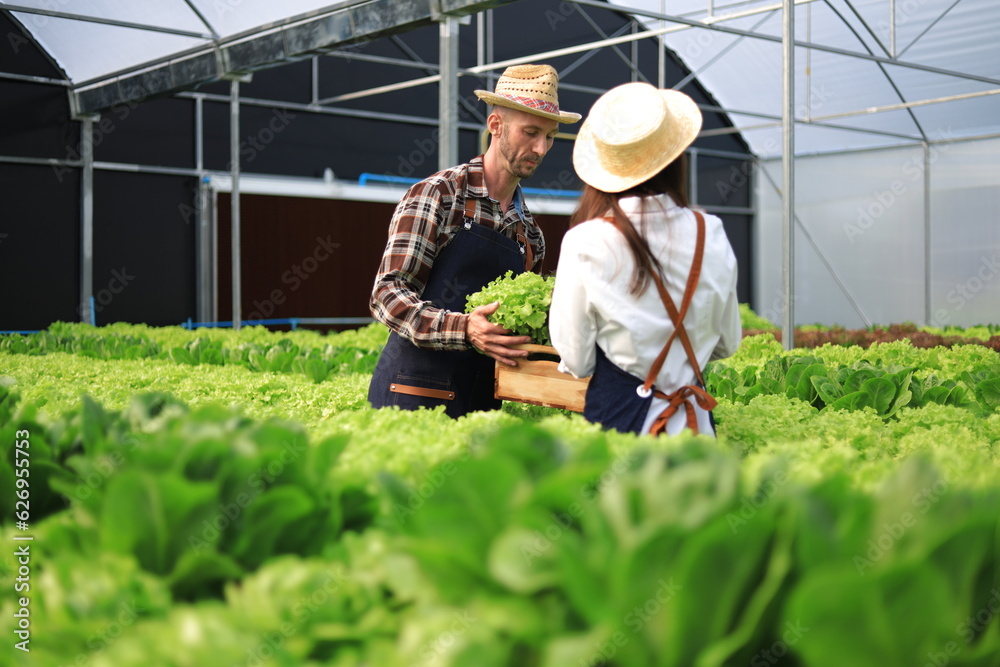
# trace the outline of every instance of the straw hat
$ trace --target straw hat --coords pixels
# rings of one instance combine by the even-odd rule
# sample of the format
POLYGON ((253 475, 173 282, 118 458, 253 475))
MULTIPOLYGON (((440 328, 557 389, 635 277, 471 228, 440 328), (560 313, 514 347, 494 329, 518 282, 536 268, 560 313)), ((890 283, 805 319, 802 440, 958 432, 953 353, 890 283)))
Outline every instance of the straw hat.
POLYGON ((488 104, 510 108, 564 123, 576 123, 582 116, 576 113, 560 111, 557 96, 558 76, 556 70, 548 65, 538 65, 526 64, 508 67, 497 81, 495 94, 484 90, 474 90, 477 97, 488 104))
POLYGON ((697 136, 702 126, 702 115, 693 100, 684 93, 668 89, 660 90, 647 83, 636 82, 621 85, 609 90, 596 101, 578 133, 573 152, 573 165, 579 177, 586 183, 604 192, 620 192, 643 182, 655 175, 684 152, 697 136))

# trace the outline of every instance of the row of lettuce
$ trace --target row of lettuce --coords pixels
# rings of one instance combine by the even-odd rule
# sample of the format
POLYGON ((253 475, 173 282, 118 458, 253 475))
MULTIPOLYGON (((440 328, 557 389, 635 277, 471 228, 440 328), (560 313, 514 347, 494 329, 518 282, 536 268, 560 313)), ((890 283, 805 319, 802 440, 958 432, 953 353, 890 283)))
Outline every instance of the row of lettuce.
MULTIPOLYGON (((770 334, 749 337, 742 346, 745 351, 736 359, 713 363, 707 376, 708 389, 715 397, 745 403, 758 395, 779 394, 796 397, 819 408, 855 410, 871 409, 887 419, 904 407, 919 407, 929 402, 968 408, 980 414, 988 414, 1000 404, 1000 366, 989 350, 977 351, 975 346, 957 346, 954 356, 962 360, 948 368, 938 368, 935 359, 945 351, 935 347, 922 356, 910 354, 913 346, 880 345, 874 361, 859 354, 861 348, 833 346, 835 350, 847 350, 845 355, 829 354, 830 345, 820 351, 784 355, 770 334), (742 360, 756 357, 759 363, 750 366, 742 360)), ((280 334, 253 327, 240 332, 211 330, 192 332, 175 327, 162 330, 140 325, 115 325, 100 329, 81 324, 56 323, 48 330, 27 336, 0 337, 0 352, 37 356, 63 352, 83 357, 110 360, 167 360, 186 366, 238 366, 254 372, 299 373, 316 383, 351 374, 372 372, 387 334, 385 328, 376 324, 356 330, 325 336, 309 331, 280 334)), ((538 292, 537 286, 526 287, 510 279, 498 283, 508 300, 521 295, 527 307, 538 292)), ((538 324, 508 322, 519 333, 537 332, 538 324)), ((751 322, 756 316, 744 306, 743 319, 751 322)), ((480 302, 498 297, 487 289, 480 302)), ((544 304, 534 304, 535 314, 544 313, 544 304)))
POLYGON ((771 414, 772 441, 740 457, 726 446, 696 436, 655 440, 604 432, 576 416, 550 415, 534 421, 503 411, 452 421, 439 412, 345 410, 337 431, 316 438, 295 422, 250 419, 218 404, 193 409, 165 394, 136 395, 123 410, 109 410, 89 398, 56 419, 46 416, 7 381, 0 390, 4 488, 15 489, 14 442, 30 442, 31 529, 18 531, 4 506, 3 540, 32 535, 28 574, 8 552, 3 560, 0 625, 9 638, 17 627, 18 597, 30 596, 31 654, 15 653, 15 664, 149 665, 629 665, 906 664, 993 665, 1000 650, 1000 490, 995 476, 999 417, 982 418, 978 435, 967 432, 968 409, 938 405, 903 410, 891 421, 912 429, 894 443, 910 452, 842 438, 841 458, 824 454, 837 447, 830 436, 781 442, 777 434, 806 418, 834 433, 851 418, 870 417, 867 429, 886 426, 876 415, 821 411, 798 400, 771 394, 732 408, 771 414), (31 589, 17 594, 12 583, 20 575, 31 589), (799 411, 774 415, 781 401, 799 411), (394 445, 396 460, 382 464, 394 445))
POLYGON ((773 337, 764 335, 747 338, 741 345, 741 353, 731 360, 722 360, 711 364, 706 379, 707 387, 714 397, 745 404, 760 395, 782 395, 800 400, 817 408, 854 411, 870 409, 885 420, 892 417, 905 407, 916 408, 932 403, 966 408, 978 416, 988 416, 1000 407, 1000 356, 986 348, 966 346, 950 350, 935 348, 928 350, 915 348, 905 341, 877 346, 872 353, 860 353, 861 348, 830 347, 817 351, 784 354, 773 337))
POLYGON ((98 328, 87 324, 56 322, 46 330, 26 335, 10 335, 0 338, 0 352, 15 354, 40 355, 63 352, 86 357, 110 360, 169 359, 175 363, 189 365, 238 365, 254 372, 300 373, 318 383, 336 374, 372 371, 388 334, 384 326, 373 325, 328 336, 309 330, 282 333, 255 326, 235 331, 228 329, 200 329, 192 331, 179 327, 158 328, 120 323, 98 328))
MULTIPOLYGON (((336 371, 318 385, 302 373, 255 373, 242 364, 180 364, 166 356, 110 360, 80 353, 3 354, 0 361, 18 381, 0 386, 0 487, 17 488, 17 441, 30 442, 32 655, 15 652, 15 664, 92 665, 692 665, 995 664, 1000 646, 1000 487, 997 483, 1000 416, 987 383, 1000 358, 981 346, 922 351, 904 343, 786 353, 768 336, 746 339, 738 354, 711 369, 715 391, 730 380, 732 394, 720 393, 718 444, 703 438, 649 439, 604 432, 575 415, 514 404, 454 421, 439 412, 374 411, 365 407, 366 372, 336 371), (859 391, 872 379, 886 379, 898 391, 907 376, 906 391, 962 387, 967 400, 906 402, 890 414, 878 410, 888 392, 875 391, 873 405, 827 403, 816 385, 824 378, 859 391), (53 397, 54 385, 84 385, 95 398, 53 397), (817 395, 798 395, 803 375, 817 395), (134 393, 168 386, 171 392, 134 393)), ((9 552, 3 559, 0 630, 13 638, 19 565, 9 552)), ((301 350, 340 346, 342 334, 314 339, 288 334, 261 341, 221 340, 223 349, 246 343, 281 345, 284 336, 301 350)), ((1 497, 3 541, 13 545, 15 497, 1 497)))

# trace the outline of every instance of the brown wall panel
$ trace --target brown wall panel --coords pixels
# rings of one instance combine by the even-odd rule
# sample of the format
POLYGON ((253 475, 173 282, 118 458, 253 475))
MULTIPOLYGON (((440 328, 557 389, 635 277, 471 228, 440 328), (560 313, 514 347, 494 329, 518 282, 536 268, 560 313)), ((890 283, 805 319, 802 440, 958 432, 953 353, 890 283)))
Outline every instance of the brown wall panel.
MULTIPOLYGON (((257 195, 241 195, 242 318, 247 319, 303 317, 370 317, 368 302, 376 271, 386 243, 388 226, 396 204, 257 195)), ((231 319, 230 195, 220 193, 218 202, 219 248, 219 320, 231 319)), ((568 216, 536 215, 545 236, 548 250, 542 271, 547 274, 554 272, 557 264, 559 245, 568 225, 568 216)))
MULTIPOLYGON (((394 209, 394 204, 255 195, 242 195, 241 202, 242 315, 244 319, 302 317, 369 317, 368 300, 375 273, 385 245, 388 224, 394 209)), ((227 321, 231 317, 230 196, 220 194, 218 203, 219 219, 219 318, 227 321)))

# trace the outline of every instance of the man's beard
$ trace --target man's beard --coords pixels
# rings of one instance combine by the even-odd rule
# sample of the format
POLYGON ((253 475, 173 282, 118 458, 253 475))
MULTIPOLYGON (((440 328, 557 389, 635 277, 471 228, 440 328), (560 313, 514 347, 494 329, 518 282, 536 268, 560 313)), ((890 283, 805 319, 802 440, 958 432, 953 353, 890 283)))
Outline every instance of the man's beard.
POLYGON ((500 153, 507 161, 512 174, 518 178, 522 179, 527 178, 533 174, 541 162, 542 158, 538 157, 530 160, 536 164, 532 166, 524 163, 529 160, 526 157, 518 158, 508 140, 507 141, 506 131, 502 131, 498 139, 499 143, 500 153))

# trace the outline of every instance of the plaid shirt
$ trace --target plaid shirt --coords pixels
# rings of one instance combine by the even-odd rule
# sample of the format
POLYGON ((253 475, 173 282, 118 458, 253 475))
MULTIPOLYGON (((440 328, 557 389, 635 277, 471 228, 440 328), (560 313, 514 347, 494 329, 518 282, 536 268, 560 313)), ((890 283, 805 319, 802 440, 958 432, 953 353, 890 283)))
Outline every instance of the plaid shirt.
POLYGON ((511 207, 501 215, 499 203, 490 198, 485 183, 482 155, 469 163, 439 172, 412 186, 397 206, 390 225, 388 240, 373 288, 370 309, 375 318, 419 347, 444 350, 467 350, 466 335, 468 315, 435 307, 421 298, 436 255, 449 244, 462 225, 465 197, 472 198, 476 201, 477 222, 514 239, 518 220, 523 220, 525 233, 534 253, 534 269, 540 267, 544 254, 544 241, 541 231, 524 205, 520 185, 516 189, 511 207), (461 195, 464 180, 465 196, 461 195))

